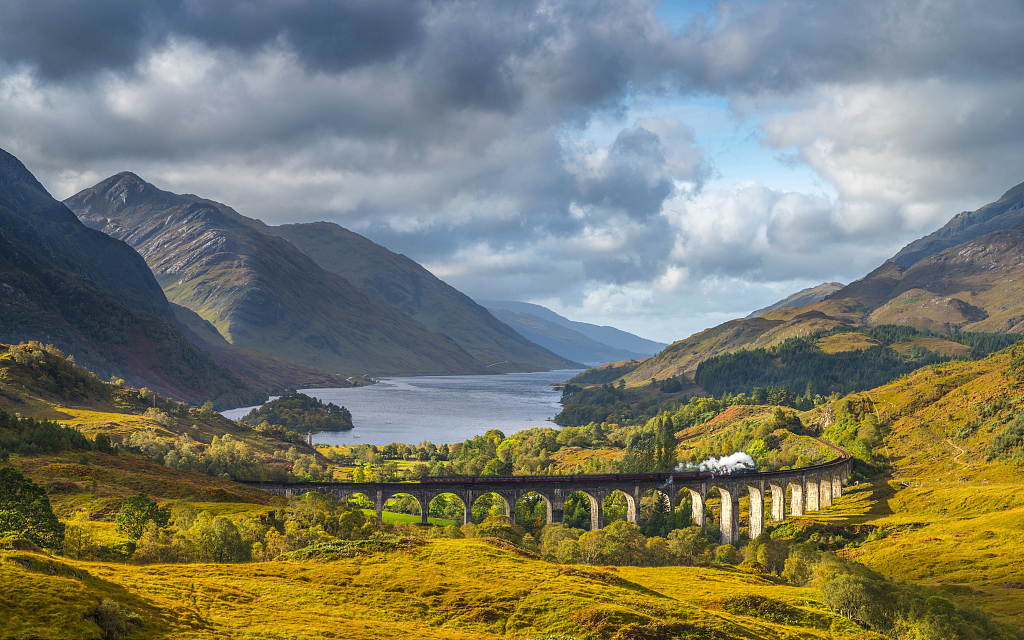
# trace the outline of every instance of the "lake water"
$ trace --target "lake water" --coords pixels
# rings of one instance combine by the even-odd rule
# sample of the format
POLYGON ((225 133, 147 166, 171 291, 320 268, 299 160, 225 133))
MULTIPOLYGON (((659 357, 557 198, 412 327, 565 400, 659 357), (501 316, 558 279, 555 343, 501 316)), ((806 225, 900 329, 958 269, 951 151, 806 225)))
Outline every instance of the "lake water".
MULTIPOLYGON (((556 427, 549 419, 561 410, 560 393, 549 384, 566 380, 582 370, 560 370, 548 372, 479 376, 432 376, 389 378, 367 387, 300 390, 308 395, 346 407, 351 411, 355 428, 349 431, 314 433, 314 442, 336 444, 369 444, 382 445, 394 442, 413 444, 426 440, 437 444, 460 442, 491 429, 499 429, 507 436, 524 429, 543 426, 556 427)), ((251 407, 221 412, 229 419, 238 419, 251 411, 251 407)))

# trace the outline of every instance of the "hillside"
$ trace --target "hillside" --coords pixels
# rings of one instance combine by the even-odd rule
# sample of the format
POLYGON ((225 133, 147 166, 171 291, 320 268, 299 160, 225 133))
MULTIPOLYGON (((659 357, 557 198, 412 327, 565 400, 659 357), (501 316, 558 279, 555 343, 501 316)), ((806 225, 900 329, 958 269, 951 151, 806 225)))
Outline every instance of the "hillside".
POLYGON ((480 304, 490 308, 501 308, 516 312, 527 313, 578 332, 595 341, 614 349, 627 352, 629 358, 639 358, 655 354, 667 345, 663 343, 647 339, 610 326, 603 326, 570 320, 540 305, 514 301, 478 300, 480 304))
POLYGON ((404 255, 394 253, 360 235, 329 222, 304 223, 261 228, 288 240, 325 269, 342 277, 355 286, 389 303, 418 321, 430 330, 450 337, 484 366, 495 372, 520 372, 580 367, 577 359, 532 340, 497 319, 484 308, 404 255))
POLYGON ((86 227, 62 204, 54 200, 17 159, 0 150, 0 288, 3 311, 0 315, 0 340, 10 342, 37 340, 54 344, 103 377, 118 376, 139 387, 148 386, 170 396, 196 404, 212 399, 220 406, 250 403, 265 397, 212 360, 179 331, 170 305, 142 258, 126 244, 86 227))
POLYGON ((963 599, 1007 617, 1020 627, 1024 622, 1019 603, 1024 551, 1018 543, 1024 530, 1024 476, 1021 465, 1024 455, 1021 420, 1024 361, 1018 346, 980 361, 947 363, 924 368, 892 383, 809 412, 804 421, 845 429, 852 439, 868 423, 876 421, 884 427, 885 439, 875 450, 891 467, 891 476, 850 496, 859 506, 850 510, 847 517, 879 527, 883 533, 850 553, 853 557, 886 574, 922 583, 944 585, 958 589, 963 599))
POLYGON ((191 310, 171 303, 179 327, 191 341, 209 354, 214 361, 232 372, 253 388, 273 394, 279 394, 283 391, 296 388, 335 388, 352 386, 353 382, 346 376, 328 373, 315 367, 307 366, 258 352, 254 349, 232 345, 207 321, 191 310))
POLYGON ((843 288, 843 284, 836 282, 829 282, 813 287, 804 289, 788 296, 785 298, 773 304, 753 312, 745 317, 748 319, 761 316, 768 312, 788 306, 797 307, 803 307, 820 301, 839 290, 843 288))
POLYGON ((772 346, 787 338, 842 326, 863 327, 897 324, 949 334, 963 331, 1017 333, 1024 331, 1024 288, 1020 284, 1024 260, 1024 226, 1004 226, 1016 221, 1024 204, 1024 185, 1018 185, 997 202, 970 213, 959 214, 947 227, 900 252, 895 258, 819 302, 800 307, 784 307, 755 318, 729 321, 672 344, 625 380, 634 385, 651 378, 662 379, 683 372, 691 374, 703 359, 740 349, 772 346))
POLYGON ((529 340, 565 358, 586 363, 605 363, 641 357, 632 352, 613 348, 598 342, 577 331, 529 313, 490 306, 487 310, 496 318, 510 327, 529 340))
POLYGON ((214 326, 229 343, 303 365, 346 374, 483 373, 486 369, 448 337, 430 332, 418 322, 318 265, 283 238, 262 233, 225 212, 225 207, 191 196, 181 196, 160 190, 129 172, 115 175, 65 201, 87 225, 130 243, 141 253, 171 301, 191 310, 214 326))

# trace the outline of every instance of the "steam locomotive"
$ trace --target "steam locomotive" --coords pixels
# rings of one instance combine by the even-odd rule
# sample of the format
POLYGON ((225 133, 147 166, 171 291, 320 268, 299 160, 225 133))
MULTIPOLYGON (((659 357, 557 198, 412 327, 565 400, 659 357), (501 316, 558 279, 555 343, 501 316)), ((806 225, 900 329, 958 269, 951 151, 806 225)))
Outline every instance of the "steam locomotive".
POLYGON ((645 473, 570 475, 512 476, 430 476, 422 478, 419 482, 427 484, 439 483, 454 484, 505 484, 528 483, 600 482, 627 482, 631 481, 648 482, 672 482, 676 480, 686 480, 700 478, 709 478, 725 476, 739 476, 759 473, 756 469, 742 468, 730 472, 697 470, 645 473))

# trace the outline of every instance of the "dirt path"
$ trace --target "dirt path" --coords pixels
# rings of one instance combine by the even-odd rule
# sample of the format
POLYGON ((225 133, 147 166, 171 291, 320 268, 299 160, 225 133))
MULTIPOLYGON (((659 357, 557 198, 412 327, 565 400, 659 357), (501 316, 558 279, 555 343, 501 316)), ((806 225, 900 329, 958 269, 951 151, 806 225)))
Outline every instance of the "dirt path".
POLYGON ((969 463, 964 463, 959 461, 959 459, 966 451, 951 441, 951 439, 947 438, 946 441, 949 445, 958 450, 959 453, 952 459, 954 463, 963 465, 964 470, 970 467, 969 463))

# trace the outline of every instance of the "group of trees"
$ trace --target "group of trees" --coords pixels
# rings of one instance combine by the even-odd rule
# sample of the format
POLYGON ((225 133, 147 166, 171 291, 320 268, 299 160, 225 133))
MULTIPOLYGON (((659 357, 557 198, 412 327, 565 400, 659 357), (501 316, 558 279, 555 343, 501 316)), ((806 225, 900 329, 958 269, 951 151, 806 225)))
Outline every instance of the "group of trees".
POLYGON ((162 523, 159 518, 148 519, 139 537, 133 560, 140 563, 161 562, 175 563, 188 562, 241 562, 253 560, 270 560, 288 552, 333 541, 366 539, 378 532, 390 532, 391 528, 372 515, 367 515, 359 507, 339 502, 332 497, 312 492, 290 500, 288 506, 275 512, 262 515, 247 514, 237 520, 197 510, 188 503, 180 503, 171 508, 168 518, 162 523))
POLYGON ((214 437, 209 445, 196 441, 186 433, 172 440, 160 438, 152 430, 138 430, 129 437, 126 444, 130 451, 140 453, 170 468, 193 471, 235 481, 287 481, 291 480, 312 481, 333 480, 333 471, 329 466, 322 464, 311 454, 302 454, 294 447, 274 452, 272 456, 261 454, 243 441, 228 434, 214 437))
POLYGON ((94 443, 76 429, 46 420, 36 420, 32 418, 23 418, 0 410, 0 460, 6 459, 9 453, 14 452, 24 455, 31 455, 64 451, 86 451, 94 448, 94 443))
POLYGON ((351 412, 347 408, 330 403, 324 403, 319 399, 297 392, 291 392, 269 402, 247 414, 241 421, 254 426, 264 423, 299 432, 348 430, 353 428, 351 412))

